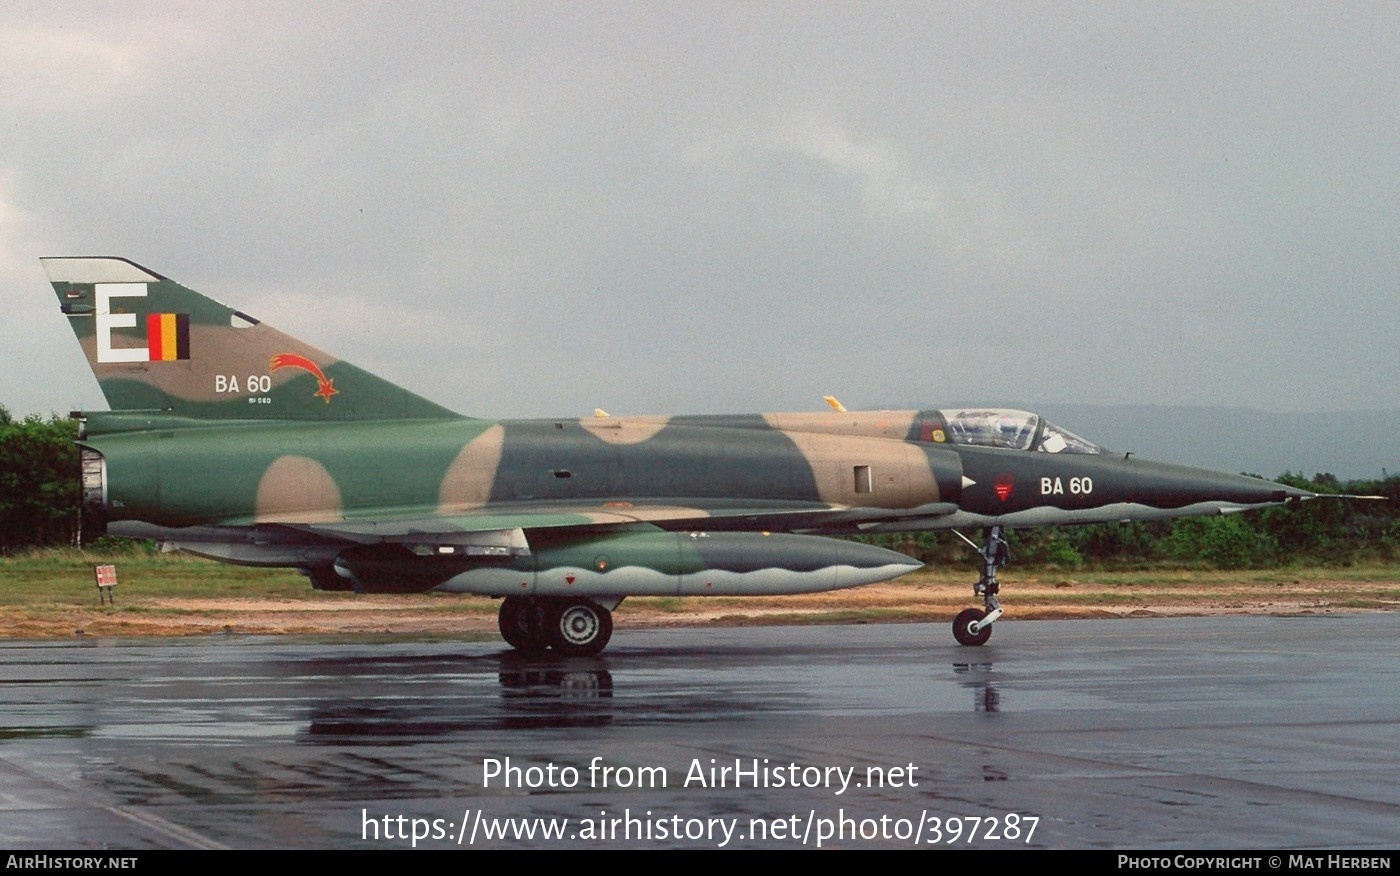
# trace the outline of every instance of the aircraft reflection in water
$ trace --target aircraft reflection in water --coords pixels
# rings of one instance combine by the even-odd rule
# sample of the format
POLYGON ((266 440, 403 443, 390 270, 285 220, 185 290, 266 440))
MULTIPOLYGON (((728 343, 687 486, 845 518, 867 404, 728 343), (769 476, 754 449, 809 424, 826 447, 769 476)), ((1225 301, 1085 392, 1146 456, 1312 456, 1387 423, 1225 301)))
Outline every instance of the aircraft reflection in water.
POLYGON ((375 740, 396 743, 404 739, 437 737, 456 733, 495 729, 517 730, 606 726, 614 721, 613 677, 600 658, 571 658, 544 662, 509 652, 500 661, 497 677, 501 695, 495 703, 475 697, 476 687, 427 692, 422 695, 340 700, 320 704, 314 711, 306 732, 312 741, 333 743, 352 738, 359 744, 375 740))
MULTIPOLYGON (((1000 692, 995 683, 988 678, 963 683, 963 686, 971 690, 974 696, 974 711, 991 713, 1000 711, 1000 692)), ((992 669, 992 663, 953 663, 953 672, 958 675, 990 676, 992 669)))
POLYGON ((1006 560, 1006 528, 1232 513, 1313 497, 1312 493, 1252 478, 1118 456, 1030 412, 993 409, 850 412, 833 401, 829 412, 727 416, 622 416, 504 421, 466 418, 122 258, 44 258, 51 284, 112 410, 80 413, 85 532, 157 539, 167 546, 232 563, 297 568, 319 589, 406 593, 432 590, 501 596, 500 630, 521 651, 589 655, 602 651, 612 632, 611 611, 630 595, 767 595, 823 591, 889 580, 921 564, 891 550, 826 536, 982 527, 982 571, 974 590, 983 605, 958 614, 953 633, 962 645, 984 644, 1001 613, 997 572, 1006 560))
MULTIPOLYGON (((753 679, 753 667, 741 662, 715 666, 713 673, 680 668, 682 652, 654 654, 642 676, 614 682, 614 670, 621 680, 640 664, 616 663, 605 657, 528 656, 510 650, 487 658, 411 657, 389 660, 362 658, 315 662, 298 670, 304 675, 414 681, 412 694, 329 698, 313 706, 305 733, 306 742, 332 744, 354 739, 356 744, 394 743, 480 731, 601 727, 611 725, 668 725, 711 720, 713 716, 742 714, 761 721, 761 713, 790 714, 811 709, 822 696, 818 688, 794 691, 787 682, 769 687, 763 681, 734 686, 733 678, 753 679), (434 686, 433 679, 452 676, 450 683, 434 686)), ((948 712, 998 713, 1004 709, 992 662, 956 662, 950 665, 958 697, 933 682, 924 693, 948 712)))

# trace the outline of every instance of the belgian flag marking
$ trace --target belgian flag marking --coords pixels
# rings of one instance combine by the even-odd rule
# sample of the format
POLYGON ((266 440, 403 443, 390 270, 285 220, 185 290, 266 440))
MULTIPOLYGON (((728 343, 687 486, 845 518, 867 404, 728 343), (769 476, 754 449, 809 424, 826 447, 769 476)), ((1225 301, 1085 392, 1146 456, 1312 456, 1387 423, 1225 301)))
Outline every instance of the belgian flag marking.
POLYGON ((146 316, 147 340, 150 361, 165 361, 186 360, 190 359, 189 338, 189 314, 151 313, 146 316))

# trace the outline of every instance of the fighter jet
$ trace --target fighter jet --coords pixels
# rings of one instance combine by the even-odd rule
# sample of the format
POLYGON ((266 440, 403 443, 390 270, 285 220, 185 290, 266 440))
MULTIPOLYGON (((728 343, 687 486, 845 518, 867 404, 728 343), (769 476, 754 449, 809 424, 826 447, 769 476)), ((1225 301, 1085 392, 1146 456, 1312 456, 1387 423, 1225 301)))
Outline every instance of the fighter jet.
POLYGON ((961 645, 983 645, 1001 615, 998 574, 1007 557, 1007 529, 1232 513, 1313 498, 1314 494, 1260 479, 1152 462, 1109 451, 1031 412, 993 408, 849 411, 833 398, 822 412, 724 416, 615 416, 497 421, 460 415, 121 257, 43 258, 62 313, 67 316, 111 409, 79 413, 84 531, 158 540, 168 547, 240 565, 297 568, 319 589, 379 593, 455 592, 500 597, 499 626, 505 641, 521 651, 591 656, 607 646, 614 610, 630 595, 766 595, 826 591, 892 579, 922 565, 901 553, 838 536, 944 529, 982 529, 981 543, 962 536, 982 557, 973 596, 982 602, 956 616, 953 633, 961 645))

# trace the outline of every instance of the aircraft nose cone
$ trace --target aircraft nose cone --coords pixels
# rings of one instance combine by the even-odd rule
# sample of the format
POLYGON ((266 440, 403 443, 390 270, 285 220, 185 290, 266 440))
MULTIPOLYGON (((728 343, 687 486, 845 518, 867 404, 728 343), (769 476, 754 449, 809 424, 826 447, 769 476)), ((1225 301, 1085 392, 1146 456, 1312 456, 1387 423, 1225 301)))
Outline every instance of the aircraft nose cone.
POLYGON ((1202 502, 1228 503, 1243 508, 1303 500, 1314 497, 1313 493, 1253 476, 1230 474, 1169 464, 1149 463, 1139 470, 1139 482, 1146 494, 1167 505, 1184 505, 1202 502))
POLYGON ((1316 498, 1317 494, 1312 492, 1289 486, 1280 484, 1274 484, 1273 494, 1280 496, 1273 501, 1286 501, 1290 500, 1297 501, 1316 498))
POLYGON ((1275 504, 1287 501, 1297 501, 1315 497, 1313 493, 1278 483, 1244 475, 1235 476, 1232 499, 1243 504, 1275 504))

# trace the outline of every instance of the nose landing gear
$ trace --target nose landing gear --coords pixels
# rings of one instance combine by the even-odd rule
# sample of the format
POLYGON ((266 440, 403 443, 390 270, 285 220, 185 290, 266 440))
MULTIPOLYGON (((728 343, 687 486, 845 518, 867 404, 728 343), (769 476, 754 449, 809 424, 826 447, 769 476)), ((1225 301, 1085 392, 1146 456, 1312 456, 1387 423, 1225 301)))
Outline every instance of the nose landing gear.
POLYGON ((977 551, 983 560, 979 580, 974 586, 974 595, 983 597, 984 609, 969 608, 959 613, 953 623, 953 635, 959 644, 967 646, 979 646, 988 641, 992 631, 992 624, 1004 614, 997 595, 999 591, 998 570, 1009 561, 1009 545, 1004 535, 1003 527, 994 524, 985 531, 984 542, 980 546, 960 533, 954 532, 977 551))

